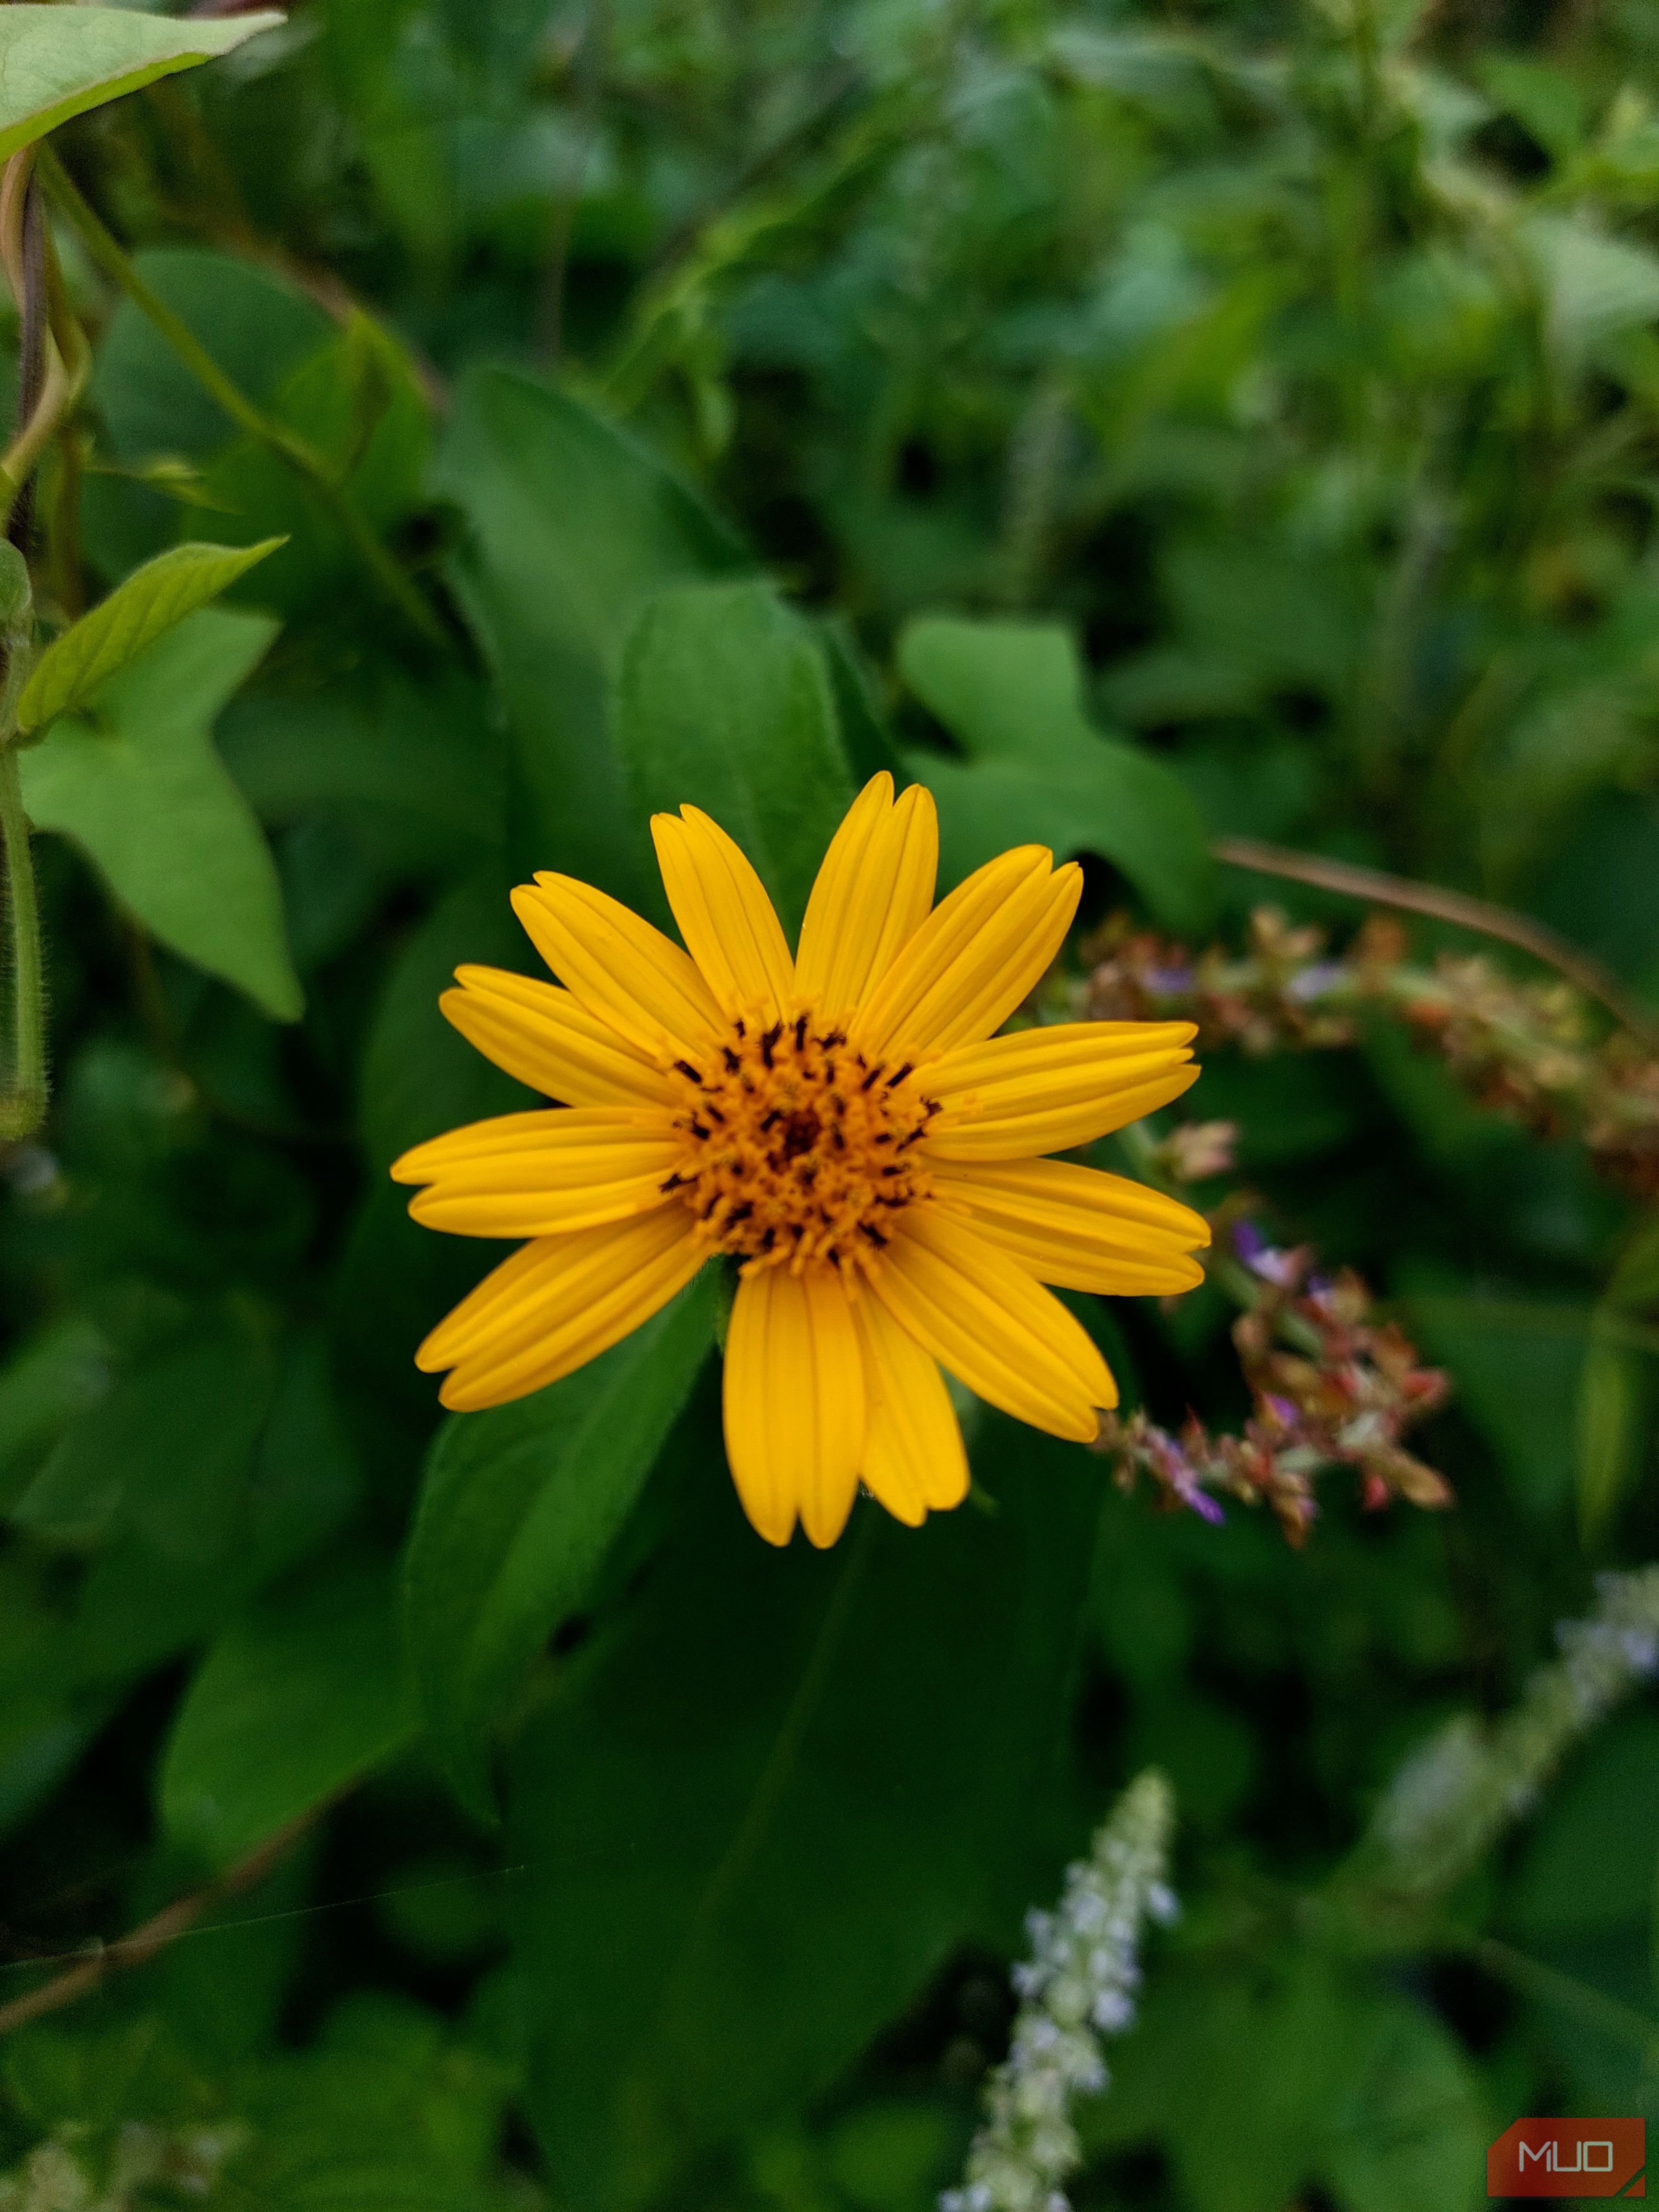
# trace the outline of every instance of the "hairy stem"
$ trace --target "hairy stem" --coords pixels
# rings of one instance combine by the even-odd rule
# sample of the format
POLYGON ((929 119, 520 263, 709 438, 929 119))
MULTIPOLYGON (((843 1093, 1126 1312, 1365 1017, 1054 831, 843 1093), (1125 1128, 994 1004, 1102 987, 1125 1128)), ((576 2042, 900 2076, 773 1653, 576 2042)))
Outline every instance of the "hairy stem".
POLYGON ((15 748, 9 743, 0 745, 0 848, 3 852, 5 882, 5 944, 13 1005, 13 1064, 9 1082, 0 1096, 0 1139, 15 1141, 33 1134, 45 1119, 47 1097, 45 1006, 40 930, 28 824, 23 807, 15 748))

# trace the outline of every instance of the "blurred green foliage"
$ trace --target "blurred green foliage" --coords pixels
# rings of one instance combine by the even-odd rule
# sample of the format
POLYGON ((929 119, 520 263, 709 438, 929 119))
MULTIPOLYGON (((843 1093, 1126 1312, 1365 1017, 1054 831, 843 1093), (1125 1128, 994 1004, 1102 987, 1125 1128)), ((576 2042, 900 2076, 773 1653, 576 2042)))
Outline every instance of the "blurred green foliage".
MULTIPOLYGON (((435 1000, 458 962, 536 970, 505 896, 533 867, 568 869, 655 913, 647 808, 694 799, 741 836, 789 913, 850 790, 884 764, 933 783, 951 877, 1027 836, 1087 856, 1087 921, 1125 905, 1170 928, 1233 933, 1263 896, 1342 930, 1344 902, 1210 866, 1206 838, 1249 833, 1480 893, 1552 922, 1659 1009, 1659 26, 1646 5, 1243 0, 300 0, 287 27, 69 125, 56 149, 153 295, 253 410, 234 421, 60 213, 57 244, 94 355, 86 398, 42 467, 30 554, 48 636, 175 547, 275 549, 96 687, 66 665, 23 771, 45 903, 56 1097, 46 1129, 4 1157, 0 1389, 0 2002, 207 1883, 191 1931, 0 2051, 0 2203, 710 2212, 921 2212, 960 2167, 1021 1927, 1125 1776, 1156 1759, 1180 1796, 1186 1923, 1153 1954, 1146 2014, 1086 2127, 1094 2212, 1460 2212, 1483 2199, 1483 2145, 1519 2112, 1659 2111, 1653 2070, 1659 1750, 1650 1712, 1610 1725, 1523 1834, 1447 1905, 1452 1931, 1499 1938, 1484 1969, 1426 1924, 1334 1946, 1302 1911, 1402 1754, 1451 1709, 1503 1707, 1602 1565, 1655 1554, 1652 1225, 1573 1148, 1515 1130, 1382 1022, 1351 1054, 1217 1059, 1186 1107, 1237 1121, 1259 1220, 1364 1270, 1456 1388, 1419 1447, 1457 1486, 1455 1513, 1364 1515, 1335 1486, 1304 1552, 1237 1508, 1215 1529, 1121 1498, 1102 1460, 969 1409, 975 1498, 913 1534, 861 1506, 836 1552, 772 1553, 741 1521, 721 1460, 710 1356, 720 1319, 701 1284, 637 1342, 520 1407, 441 1423, 413 1346, 495 1254, 411 1225, 384 1170, 411 1142, 531 1099, 444 1025, 435 1000), (220 1880, 295 1822, 304 1835, 246 1888, 220 1880)), ((1136 1404, 1226 1424, 1244 1403, 1217 1290, 1170 1312, 1081 1301, 1136 1404)))

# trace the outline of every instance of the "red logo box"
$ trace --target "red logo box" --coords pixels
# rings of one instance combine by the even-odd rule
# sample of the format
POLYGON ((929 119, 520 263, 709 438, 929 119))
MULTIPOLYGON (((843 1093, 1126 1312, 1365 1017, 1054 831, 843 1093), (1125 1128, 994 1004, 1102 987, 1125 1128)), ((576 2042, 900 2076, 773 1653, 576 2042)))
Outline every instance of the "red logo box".
POLYGON ((1557 2199, 1645 2198, 1645 2121, 1638 2118, 1579 2119, 1525 2118, 1517 2120, 1488 2148, 1487 2185, 1489 2197, 1542 2197, 1557 2199))

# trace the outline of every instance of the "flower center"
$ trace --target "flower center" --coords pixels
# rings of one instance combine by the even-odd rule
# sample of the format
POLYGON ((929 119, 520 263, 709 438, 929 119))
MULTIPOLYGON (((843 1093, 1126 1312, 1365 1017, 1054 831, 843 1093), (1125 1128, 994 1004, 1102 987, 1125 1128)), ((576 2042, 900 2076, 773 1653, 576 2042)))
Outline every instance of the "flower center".
POLYGON ((684 1137, 684 1154, 663 1188, 680 1193, 713 1247, 739 1255, 750 1268, 786 1261, 798 1269, 811 1260, 869 1264, 887 1242, 894 1213, 931 1193, 931 1181, 914 1150, 939 1108, 916 1086, 910 1065, 870 1064, 839 1030, 814 1034, 809 1012, 791 1021, 759 1031, 739 1018, 709 1066, 675 1063, 685 1103, 675 1123, 684 1137))

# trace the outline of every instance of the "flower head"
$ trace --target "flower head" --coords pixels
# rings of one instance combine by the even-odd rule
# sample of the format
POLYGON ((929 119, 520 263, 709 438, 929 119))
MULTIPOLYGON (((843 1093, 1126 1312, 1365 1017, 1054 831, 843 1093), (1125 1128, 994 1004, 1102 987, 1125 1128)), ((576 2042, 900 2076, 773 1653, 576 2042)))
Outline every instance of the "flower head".
POLYGON ((424 1370, 448 1370, 442 1402, 477 1409, 526 1395, 576 1369, 642 1323, 716 1254, 728 1254, 740 1273, 726 1345, 724 1416, 728 1459, 745 1512, 768 1540, 786 1543, 798 1517, 815 1545, 836 1540, 860 1480, 896 1518, 914 1525, 966 1494, 968 1466, 940 1366, 992 1404, 1051 1433, 1088 1442, 1117 1390, 1091 1339, 1043 1284, 1119 1294, 1173 1293, 1200 1279, 1190 1249, 1209 1240, 1200 1216, 1120 1176, 1037 1156, 1083 1145, 1169 1102, 1194 1081, 1190 1023, 1089 1022, 995 1036, 1055 957, 1075 911, 1082 875, 1035 846, 991 860, 933 908, 938 831, 931 794, 914 785, 896 799, 884 772, 867 784, 830 843, 793 957, 764 887, 737 844, 696 808, 653 818, 653 836, 684 950, 600 890, 553 873, 514 892, 514 911, 563 988, 494 969, 463 967, 442 1010, 479 1050, 561 1105, 471 1125, 413 1149, 393 1165, 419 1221, 462 1234, 528 1239, 431 1333, 416 1356, 424 1370))

